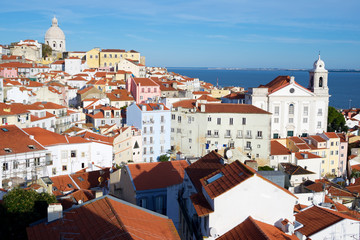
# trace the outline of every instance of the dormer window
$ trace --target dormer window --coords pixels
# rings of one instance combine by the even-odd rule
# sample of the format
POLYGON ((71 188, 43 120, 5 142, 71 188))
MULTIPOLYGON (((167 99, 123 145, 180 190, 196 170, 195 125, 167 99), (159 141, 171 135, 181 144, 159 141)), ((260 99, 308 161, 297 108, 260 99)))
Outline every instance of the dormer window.
POLYGON ((28 148, 32 150, 36 149, 37 148, 33 145, 28 145, 28 148))
POLYGON ((11 153, 12 151, 12 149, 8 148, 4 148, 4 151, 7 153, 11 153))
POLYGON ((70 183, 66 185, 70 188, 74 188, 72 184, 71 185, 70 183))

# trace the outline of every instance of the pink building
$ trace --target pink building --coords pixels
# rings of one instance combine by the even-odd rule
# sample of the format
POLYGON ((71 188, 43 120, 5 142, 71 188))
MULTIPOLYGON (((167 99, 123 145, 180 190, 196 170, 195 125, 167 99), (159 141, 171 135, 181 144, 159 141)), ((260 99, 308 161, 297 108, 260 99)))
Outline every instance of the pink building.
POLYGON ((160 85, 156 83, 156 82, 149 78, 132 78, 132 77, 127 80, 126 89, 131 93, 135 100, 137 104, 142 103, 143 103, 148 100, 153 101, 157 100, 161 95, 160 85))
POLYGON ((0 67, 0 77, 9 78, 17 78, 18 76, 18 72, 16 67, 0 67))

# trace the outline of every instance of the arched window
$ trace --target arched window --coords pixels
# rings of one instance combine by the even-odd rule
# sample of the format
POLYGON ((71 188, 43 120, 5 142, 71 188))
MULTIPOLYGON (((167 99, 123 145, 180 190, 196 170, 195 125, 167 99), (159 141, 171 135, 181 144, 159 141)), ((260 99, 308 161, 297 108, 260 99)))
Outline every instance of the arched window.
POLYGON ((320 77, 319 80, 319 87, 323 87, 323 77, 320 77))
POLYGON ((53 45, 54 49, 56 46, 56 42, 54 40, 53 45))
POLYGON ((294 114, 294 104, 290 104, 289 107, 289 114, 294 114))
POLYGON ((107 65, 105 61, 104 66, 105 68, 107 65))

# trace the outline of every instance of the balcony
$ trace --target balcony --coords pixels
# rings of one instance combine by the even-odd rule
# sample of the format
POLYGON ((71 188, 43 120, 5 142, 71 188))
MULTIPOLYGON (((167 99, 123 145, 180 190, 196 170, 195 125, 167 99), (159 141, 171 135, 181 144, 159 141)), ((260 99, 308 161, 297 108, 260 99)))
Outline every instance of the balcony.
POLYGON ((256 139, 262 139, 264 137, 260 136, 257 136, 256 139))
POLYGON ((231 138, 231 135, 226 134, 225 133, 224 138, 231 138))

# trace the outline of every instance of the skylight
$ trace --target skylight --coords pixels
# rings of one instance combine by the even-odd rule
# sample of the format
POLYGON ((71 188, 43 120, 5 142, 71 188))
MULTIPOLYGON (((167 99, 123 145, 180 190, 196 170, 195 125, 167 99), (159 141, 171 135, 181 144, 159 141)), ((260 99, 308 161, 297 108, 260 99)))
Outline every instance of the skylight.
POLYGON ((206 180, 207 185, 208 184, 212 184, 211 183, 217 180, 223 176, 225 175, 221 172, 213 176, 206 180))
POLYGON ((10 131, 6 128, 1 128, 2 131, 6 132, 10 131))
POLYGON ((13 151, 9 148, 4 148, 4 151, 7 153, 11 153, 13 151))
POLYGON ((69 183, 69 184, 66 185, 70 188, 73 188, 73 185, 69 183))
POLYGON ((80 177, 77 178, 81 181, 80 182, 84 181, 84 179, 80 176, 80 177))

